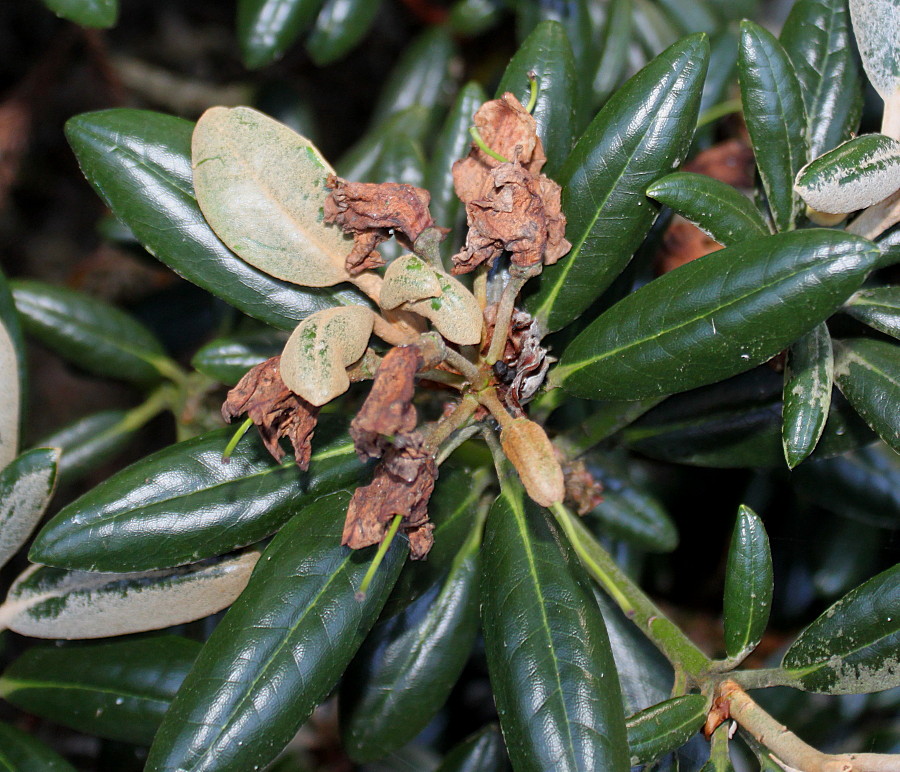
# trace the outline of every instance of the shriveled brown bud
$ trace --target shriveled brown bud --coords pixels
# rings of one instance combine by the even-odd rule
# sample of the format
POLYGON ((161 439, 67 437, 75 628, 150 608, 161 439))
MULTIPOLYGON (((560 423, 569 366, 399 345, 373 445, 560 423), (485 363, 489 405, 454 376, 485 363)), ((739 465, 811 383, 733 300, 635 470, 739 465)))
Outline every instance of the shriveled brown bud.
POLYGON ((528 494, 536 503, 546 507, 563 501, 565 497, 564 475, 551 443, 542 427, 529 419, 522 417, 514 419, 505 426, 501 432, 501 444, 505 454, 515 468, 528 494))

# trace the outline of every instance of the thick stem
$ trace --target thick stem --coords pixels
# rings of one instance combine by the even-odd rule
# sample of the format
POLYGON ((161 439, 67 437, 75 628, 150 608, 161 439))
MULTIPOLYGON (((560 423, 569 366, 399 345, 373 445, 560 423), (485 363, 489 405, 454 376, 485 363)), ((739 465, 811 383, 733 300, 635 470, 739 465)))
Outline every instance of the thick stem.
POLYGON ((374 327, 373 331, 376 336, 393 346, 397 346, 408 345, 416 342, 421 332, 415 329, 402 320, 396 320, 390 321, 386 318, 389 312, 385 312, 385 318, 376 313, 374 327))
POLYGON ((489 350, 485 360, 487 366, 493 366, 502 356, 505 349, 516 298, 529 277, 512 274, 502 293, 498 306, 497 313, 489 350))
POLYGON ((731 717, 758 742, 770 750, 784 766, 805 772, 896 772, 900 767, 900 755, 875 754, 871 753, 831 755, 825 754, 810 746, 787 729, 764 710, 734 681, 728 680, 722 683, 719 689, 719 696, 727 701, 731 717))
POLYGON ((467 395, 459 402, 450 414, 432 425, 431 429, 426 438, 426 450, 432 454, 436 454, 442 443, 449 438, 452 433, 464 425, 476 410, 479 404, 478 400, 473 396, 467 395))
POLYGON ((589 574, 598 582, 623 611, 676 667, 680 667, 691 681, 697 683, 710 666, 711 661, 643 592, 619 567, 608 553, 596 540, 583 523, 562 504, 556 504, 550 507, 589 574))
POLYGON ((481 431, 481 426, 476 423, 464 427, 458 430, 455 435, 451 436, 440 449, 435 459, 436 465, 441 466, 454 451, 476 434, 481 431))
POLYGON ((488 409, 492 416, 498 423, 502 430, 507 428, 512 424, 514 420, 497 396, 495 389, 489 388, 479 392, 477 397, 479 402, 488 409))
POLYGON ((900 91, 896 91, 892 97, 886 100, 884 109, 881 129, 881 133, 886 135, 896 140, 900 141, 900 91))
POLYGON ((445 361, 456 370, 475 388, 480 388, 485 377, 481 370, 473 363, 461 354, 448 346, 445 355, 445 361))
MULTIPOLYGON (((763 668, 759 669, 736 670, 728 674, 728 680, 735 682, 745 689, 756 689, 780 686, 787 686, 799 688, 799 680, 782 668, 763 668)), ((715 672, 715 667, 717 663, 713 663, 713 672, 715 672)))
POLYGON ((483 311, 487 304, 487 284, 489 267, 483 263, 476 268, 473 283, 473 293, 483 311))
POLYGON ((863 211, 858 217, 845 228, 847 232, 870 239, 874 239, 896 223, 900 221, 900 189, 880 202, 863 211))

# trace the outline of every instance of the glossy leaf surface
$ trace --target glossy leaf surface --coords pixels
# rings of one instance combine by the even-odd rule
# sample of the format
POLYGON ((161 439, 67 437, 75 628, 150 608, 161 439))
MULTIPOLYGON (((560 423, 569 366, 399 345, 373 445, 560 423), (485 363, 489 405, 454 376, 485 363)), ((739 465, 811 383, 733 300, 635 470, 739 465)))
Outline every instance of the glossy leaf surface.
POLYGON ((849 140, 812 161, 801 169, 796 178, 795 189, 809 206, 819 211, 833 213, 847 213, 866 208, 884 199, 900 187, 900 142, 881 134, 866 134, 849 140))
POLYGON ((280 58, 305 28, 314 19, 322 4, 322 0, 238 0, 237 32, 245 65, 251 69, 265 66, 280 58))
POLYGON ((135 428, 128 419, 126 411, 120 410, 106 410, 90 414, 43 438, 35 445, 58 448, 62 451, 56 468, 60 483, 71 481, 98 467, 124 447, 134 434, 135 428))
POLYGON ((339 59, 347 53, 366 36, 382 4, 375 0, 325 0, 306 44, 307 50, 314 63, 321 67, 339 59))
POLYGON ((773 569, 768 537, 761 519, 748 507, 741 505, 729 550, 725 577, 724 610, 725 645, 727 655, 732 658, 742 658, 754 649, 761 639, 767 624, 771 607, 773 588, 773 569))
POLYGON ((647 284, 605 312, 568 346, 550 381, 577 396, 596 399, 632 399, 681 391, 723 379, 766 361, 834 312, 861 283, 881 254, 871 242, 834 231, 812 229, 745 242, 699 258, 647 284))
POLYGON ((762 215, 749 199, 731 186, 707 176, 688 172, 677 172, 662 178, 648 188, 646 192, 648 196, 671 208, 686 219, 693 223, 723 246, 730 246, 749 239, 768 236, 770 231, 762 215))
POLYGON ((324 223, 322 212, 328 193, 325 182, 333 170, 312 143, 283 124, 253 109, 215 107, 206 111, 197 123, 192 139, 193 180, 198 203, 207 221, 226 245, 251 265, 276 278, 309 287, 326 287, 350 279, 344 262, 352 247, 352 239, 338 227, 324 223))
POLYGON ((628 51, 632 36, 632 7, 631 0, 611 0, 607 5, 605 20, 600 41, 600 56, 593 86, 593 93, 598 104, 602 105, 619 85, 625 75, 628 65, 628 51))
POLYGON ((29 649, 11 664, 0 678, 0 696, 21 710, 87 734, 139 745, 150 745, 165 712, 201 648, 198 642, 175 636, 157 636, 99 644, 61 648, 37 647, 29 649))
POLYGON ((330 692, 376 618, 408 552, 398 540, 388 552, 363 601, 355 597, 375 549, 355 552, 338 544, 350 494, 343 491, 320 499, 298 513, 270 544, 245 592, 214 631, 163 721, 147 762, 148 772, 175 769, 190 771, 241 772, 273 761, 318 703, 330 692))
POLYGON ((279 354, 284 347, 285 339, 279 335, 271 333, 258 334, 215 339, 198 350, 191 359, 191 365, 197 370, 227 385, 234 385, 253 367, 270 358, 279 354))
POLYGON ((281 329, 292 330, 298 321, 314 311, 344 302, 361 302, 361 296, 354 291, 308 290, 278 280, 249 265, 226 247, 204 219, 194 196, 191 165, 191 135, 195 125, 179 118, 144 110, 116 109, 78 115, 66 123, 66 135, 87 178, 116 216, 131 229, 146 249, 181 276, 216 295, 242 311, 281 329))
POLYGON ((847 399, 873 429, 896 451, 900 453, 900 346, 891 342, 859 338, 835 342, 835 381, 847 399))
POLYGON ((75 772, 75 768, 66 761, 54 751, 44 745, 30 735, 5 723, 0 722, 0 771, 5 772, 75 772))
POLYGON ((900 666, 897 659, 897 652, 900 645, 900 565, 896 565, 854 589, 831 607, 801 633, 785 654, 782 662, 805 690, 833 694, 853 694, 884 690, 900 685, 900 666))
POLYGON ((505 92, 512 92, 524 106, 529 103, 530 89, 528 73, 533 71, 537 80, 538 94, 532 114, 537 124, 537 132, 548 160, 542 171, 552 178, 570 152, 575 132, 575 112, 577 87, 574 56, 565 29, 557 20, 547 20, 538 24, 523 42, 507 66, 496 92, 497 99, 505 92))
POLYGON ((798 0, 793 5, 781 33, 780 40, 792 62, 799 83, 807 117, 811 159, 815 158, 849 138, 857 128, 862 108, 861 70, 858 58, 854 52, 849 12, 845 0, 798 0))
POLYGON ((478 601, 479 548, 480 538, 470 538, 457 556, 445 582, 434 586, 395 616, 384 618, 373 629, 345 675, 340 700, 342 745, 357 763, 382 758, 403 746, 421 732, 443 706, 469 657, 479 626, 478 601))
POLYGON ((158 380, 168 364, 161 345, 155 336, 137 320, 114 306, 76 291, 39 282, 22 280, 11 283, 17 310, 27 332, 66 360, 91 373, 141 383, 158 380))
POLYGON ((58 16, 85 27, 94 28, 108 28, 115 25, 118 17, 119 7, 119 0, 43 0, 44 4, 58 16))
POLYGON ((502 737, 496 725, 489 725, 460 743, 448 753, 435 772, 506 772, 508 764, 502 737))
POLYGON ((780 231, 791 230, 800 211, 799 198, 794 194, 793 183, 799 170, 808 161, 807 120, 799 83, 792 64, 779 42, 769 32, 753 22, 743 21, 741 27, 741 40, 739 56, 739 74, 744 115, 759 172, 776 228, 780 231))
POLYGON ((357 142, 346 151, 335 166, 340 176, 352 181, 371 181, 384 150, 402 138, 407 138, 419 142, 431 128, 432 115, 429 109, 421 105, 413 105, 393 115, 363 134, 357 142))
POLYGON ((831 340, 827 325, 822 323, 795 341, 788 350, 785 366, 784 380, 782 440, 787 464, 792 469, 804 460, 814 449, 825 427, 832 399, 833 375, 833 356, 831 340))
POLYGON ((643 239, 657 214, 657 207, 643 197, 647 186, 679 164, 686 155, 696 120, 709 51, 705 36, 693 35, 671 47, 621 87, 596 116, 561 168, 557 178, 563 189, 562 206, 568 221, 566 235, 573 247, 569 254, 542 272, 537 292, 528 299, 527 308, 551 331, 560 329, 574 319, 617 278, 643 239))
POLYGON ((217 612, 231 604, 244 588, 259 555, 254 549, 180 568, 142 573, 117 574, 69 571, 41 566, 31 566, 16 579, 0 609, 0 624, 22 635, 43 638, 82 639, 106 637, 159 629, 199 619, 217 612))
POLYGON ((647 708, 629 717, 626 722, 631 765, 648 764, 677 749, 699 730, 705 720, 707 711, 707 698, 699 694, 690 694, 667 700, 647 708))
POLYGON ((300 508, 322 495, 354 482, 362 469, 350 440, 345 436, 322 445, 314 452, 308 473, 302 473, 292 460, 278 466, 255 436, 245 437, 238 445, 227 464, 222 462, 222 453, 233 431, 224 429, 170 446, 141 460, 114 475, 59 512, 42 530, 32 547, 31 557, 35 562, 90 571, 140 571, 179 565, 219 554, 256 541, 274 532, 300 508))
POLYGON ((519 486, 509 483, 492 507, 487 523, 483 556, 482 597, 482 620, 490 677, 506 743, 514 767, 521 771, 601 769, 617 772, 628 769, 627 743, 618 682, 607 636, 581 565, 546 511, 527 499, 519 486))
POLYGON ((871 327, 895 338, 900 339, 900 287, 880 287, 882 288, 860 290, 851 297, 843 310, 847 313, 871 327))
POLYGON ((27 540, 43 515, 49 503, 56 485, 57 469, 60 453, 56 448, 39 448, 22 454, 0 471, 0 566, 6 563, 27 540))

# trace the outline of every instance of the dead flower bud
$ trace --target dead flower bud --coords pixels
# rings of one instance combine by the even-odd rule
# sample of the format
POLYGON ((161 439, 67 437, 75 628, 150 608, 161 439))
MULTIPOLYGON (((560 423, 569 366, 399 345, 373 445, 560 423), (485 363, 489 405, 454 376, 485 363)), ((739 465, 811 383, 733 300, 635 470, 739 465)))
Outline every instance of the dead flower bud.
POLYGON ((356 489, 349 505, 342 536, 342 544, 357 549, 380 543, 384 537, 392 519, 398 514, 403 516, 401 527, 410 539, 410 559, 420 560, 425 558, 433 543, 432 533, 434 526, 428 520, 427 505, 433 491, 439 468, 432 457, 420 447, 392 448, 387 450, 381 463, 377 466, 371 484, 356 489), (400 469, 406 470, 403 475, 396 473, 400 469))
POLYGON ((230 390, 222 407, 223 418, 229 423, 236 417, 245 412, 257 427, 265 446, 271 455, 280 463, 285 455, 278 442, 281 437, 288 437, 293 447, 297 465, 304 470, 308 469, 311 453, 311 441, 316 424, 319 408, 312 405, 288 389, 282 380, 279 372, 280 356, 271 358, 249 370, 234 388, 230 390))
POLYGON ((581 516, 585 515, 593 510, 603 500, 602 493, 603 487, 601 483, 595 479, 582 460, 576 460, 562 465, 566 492, 566 500, 575 510, 581 516))
POLYGON ((325 201, 324 218, 326 223, 335 223, 346 232, 353 233, 355 242, 353 249, 346 259, 346 268, 351 275, 356 275, 367 269, 378 267, 385 263, 374 249, 377 245, 391 237, 391 231, 396 231, 404 237, 406 246, 411 248, 421 232, 435 225, 429 211, 430 195, 428 191, 411 185, 396 183, 354 183, 330 174, 325 184, 332 191, 325 201))
POLYGON ((563 501, 566 493, 563 472, 557 459, 553 445, 540 425, 524 417, 514 419, 502 429, 500 438, 503 451, 518 473, 528 495, 539 505, 547 507, 563 501))

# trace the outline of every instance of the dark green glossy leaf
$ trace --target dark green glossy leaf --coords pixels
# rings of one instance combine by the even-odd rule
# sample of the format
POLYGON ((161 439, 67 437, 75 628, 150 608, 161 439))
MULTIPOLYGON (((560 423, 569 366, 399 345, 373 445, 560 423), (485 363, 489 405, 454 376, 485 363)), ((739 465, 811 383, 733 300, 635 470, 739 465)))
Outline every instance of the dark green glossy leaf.
POLYGON ((682 34, 688 34, 696 32, 703 32, 710 34, 716 31, 723 24, 706 0, 658 0, 660 5, 666 12, 672 22, 682 34))
POLYGON ((113 457, 126 445, 133 435, 137 427, 133 426, 128 413, 123 410, 106 410, 94 413, 79 419, 37 442, 36 446, 60 448, 61 452, 57 472, 60 483, 66 483, 77 479, 99 467, 103 463, 113 457))
POLYGON ((708 699, 701 694, 691 694, 673 698, 647 708, 629 717, 626 722, 631 765, 649 764, 680 747, 698 731, 705 721, 708 699))
POLYGON ((0 696, 23 711, 90 735, 141 745, 150 745, 165 712, 201 648, 200 643, 176 636, 156 636, 99 644, 63 647, 37 647, 29 649, 9 666, 0 678, 0 696))
POLYGON ((401 137, 422 141, 429 130, 432 117, 430 110, 423 106, 415 105, 399 112, 387 119, 381 124, 372 128, 364 135, 344 154, 336 165, 337 174, 352 181, 371 181, 377 163, 384 149, 401 137))
POLYGON ((193 123, 171 116, 144 110, 117 109, 84 114, 68 120, 65 132, 86 177, 118 218, 127 224, 145 247, 179 275, 218 296, 241 311, 282 329, 292 330, 301 319, 318 310, 339 304, 364 302, 355 290, 307 289, 278 280, 248 265, 223 244, 206 222, 194 197, 191 164, 191 141, 193 123))
POLYGON ((495 93, 498 98, 505 92, 512 92, 524 106, 529 102, 530 87, 528 73, 533 71, 538 81, 538 95, 532 114, 536 120, 538 133, 548 160, 542 171, 552 178, 571 151, 575 130, 575 107, 578 102, 575 62, 565 29, 558 21, 548 20, 538 24, 521 45, 507 67, 495 93))
POLYGON ((435 772, 505 772, 508 768, 508 762, 502 737, 496 725, 491 724, 467 738, 456 746, 449 752, 435 772))
POLYGON ((461 202, 455 193, 452 175, 452 163, 466 155, 471 144, 471 137, 468 131, 473 122, 473 114, 487 98, 482 87, 474 81, 463 86, 436 137, 425 174, 425 187, 431 194, 429 209, 437 225, 450 228, 452 232, 442 246, 442 253, 447 260, 457 244, 461 244, 465 229, 465 219, 461 202))
POLYGON ((897 654, 900 643, 900 565, 895 565, 856 588, 839 600, 803 631, 784 656, 782 664, 805 690, 833 694, 854 694, 885 690, 900 685, 900 665, 897 654))
POLYGON ((483 555, 482 618, 489 672, 504 735, 514 767, 522 772, 553 769, 558 770, 602 769, 617 772, 628 769, 628 754, 620 692, 608 639, 583 569, 547 512, 526 498, 519 485, 508 482, 494 504, 488 517, 483 555))
POLYGON ((769 618, 773 589, 773 569, 768 537, 761 519, 747 506, 741 504, 729 550, 726 569, 724 597, 724 630, 726 653, 731 658, 742 658, 749 654, 761 640, 769 618))
POLYGON ((624 268, 650 228, 659 208, 642 197, 648 185, 680 163, 687 151, 696 121, 709 47, 704 36, 695 34, 671 47, 631 79, 612 96, 577 143, 557 177, 563 188, 562 204, 568 220, 566 237, 574 244, 569 254, 542 272, 537 292, 528 299, 528 308, 548 330, 558 330, 578 317, 612 282, 624 268))
POLYGON ((27 540, 45 512, 55 489, 57 477, 57 466, 60 454, 57 448, 39 448, 21 454, 0 471, 0 566, 5 564, 27 540))
POLYGON ((656 56, 666 48, 675 43, 679 36, 678 30, 674 26, 659 6, 649 0, 632 0, 634 37, 648 59, 656 56))
POLYGON ((450 8, 448 23, 451 29, 458 35, 475 36, 489 29, 502 16, 504 1, 500 0, 457 0, 450 8))
MULTIPOLYGON (((426 164, 421 144, 417 140, 401 135, 391 142, 384 144, 368 179, 372 182, 397 182, 420 187, 424 185, 426 164)), ((410 251, 393 238, 379 246, 379 250, 386 261, 390 261, 410 251)))
MULTIPOLYGON (((628 447, 652 457, 680 463, 713 467, 784 466, 784 454, 781 440, 783 379, 767 366, 720 383, 671 397, 623 431, 622 439, 628 447)), ((839 394, 835 392, 826 425, 813 458, 827 458, 871 443, 875 436, 864 422, 839 394)))
POLYGON ((842 310, 857 319, 871 327, 900 340, 900 287, 881 287, 881 288, 861 290, 853 295, 842 310))
POLYGON ((896 451, 900 453, 900 346, 892 342, 859 338, 834 342, 835 352, 834 373, 835 381, 847 399, 873 429, 896 451))
POLYGON ((599 465, 590 467, 592 474, 603 486, 603 499, 591 513, 590 518, 596 521, 600 528, 614 537, 629 542, 649 552, 668 552, 674 550, 678 542, 678 534, 674 524, 659 501, 647 491, 643 490, 625 475, 616 475, 600 460, 599 465))
POLYGON ((441 469, 429 506, 429 519, 436 525, 433 532, 434 544, 425 561, 410 561, 405 565, 386 605, 385 616, 395 616, 408 605, 445 580, 458 553, 474 527, 481 498, 491 478, 486 470, 452 469, 445 465, 441 469))
POLYGON ((44 4, 58 16, 86 27, 93 28, 108 28, 115 25, 118 17, 119 7, 119 0, 43 0, 44 4))
POLYGON ((71 765, 55 752, 51 750, 28 734, 0 721, 0 772, 77 772, 71 765))
POLYGON ((751 239, 768 236, 770 231, 762 215, 749 199, 730 185, 704 175, 687 172, 678 172, 664 177, 649 187, 646 193, 693 223, 723 246, 729 246, 751 239))
POLYGON ((276 465, 255 435, 244 437, 226 464, 221 455, 234 430, 226 429, 208 433, 163 449, 120 471, 63 509, 43 528, 31 548, 31 560, 45 564, 90 571, 138 571, 175 566, 224 553, 272 534, 299 509, 317 498, 358 480, 362 467, 347 436, 320 445, 313 455, 309 472, 303 473, 291 460, 276 465))
POLYGON ((196 620, 216 613, 231 604, 244 588, 259 556, 258 550, 249 549, 242 552, 174 569, 125 574, 72 571, 33 565, 17 578, 0 610, 0 625, 23 635, 41 638, 84 639, 108 637, 164 628, 196 620))
POLYGON ((478 586, 480 535, 476 530, 458 554, 445 581, 435 585, 397 615, 382 619, 373 629, 346 673, 340 695, 342 746, 355 761, 364 762, 384 757, 403 746, 421 732, 445 703, 468 658, 478 630, 478 586))
POLYGON ((228 385, 234 385, 253 367, 270 358, 280 354, 286 342, 285 338, 273 332, 267 332, 235 337, 215 339, 198 350, 191 360, 191 365, 197 370, 228 385))
POLYGON ((353 551, 340 545, 341 531, 350 493, 340 492, 319 499, 297 514, 269 545, 248 587, 214 631, 166 715, 147 760, 147 772, 176 769, 186 772, 242 772, 268 763, 276 757, 319 702, 331 691, 378 615, 407 555, 407 546, 398 540, 388 551, 363 601, 354 598, 375 550, 353 551))
POLYGON ((826 324, 822 323, 795 341, 788 350, 785 366, 784 379, 782 440, 787 464, 792 469, 802 462, 814 449, 824 429, 832 399, 833 377, 833 355, 830 335, 826 324))
POLYGON ((19 280, 11 283, 16 307, 26 331, 66 360, 91 373, 141 383, 152 382, 171 370, 172 366, 156 337, 138 321, 119 309, 100 300, 69 289, 34 281, 19 280))
POLYGON ((881 252, 870 242, 838 231, 811 229, 752 240, 706 255, 652 281, 607 310, 567 347, 559 365, 551 373, 551 382, 580 397, 599 399, 632 399, 677 392, 721 380, 762 363, 831 315, 862 282, 868 272, 875 267, 881 252))
POLYGON ((731 29, 726 28, 711 36, 710 41, 711 50, 709 66, 701 100, 700 117, 702 122, 704 112, 729 98, 737 73, 738 37, 731 29))
POLYGON ((452 93, 454 79, 451 73, 451 62, 456 53, 456 48, 448 31, 444 27, 436 26, 423 33, 409 45, 397 62, 387 80, 380 89, 380 95, 373 114, 372 126, 380 124, 393 115, 413 106, 422 106, 432 113, 446 102, 452 93))
POLYGON ((288 48, 314 19, 322 4, 322 0, 238 0, 237 33, 245 65, 252 69, 262 67, 282 57, 288 48))
MULTIPOLYGON (((845 594, 869 577, 872 569, 873 556, 877 555, 884 545, 884 532, 879 528, 861 523, 856 520, 822 513, 816 513, 817 538, 813 545, 814 549, 810 568, 812 585, 819 597, 833 599, 845 594)), ((900 518, 895 518, 895 523, 900 522, 900 518)))
POLYGON ((606 16, 600 41, 600 57, 593 85, 594 98, 597 104, 603 105, 622 81, 628 68, 628 52, 632 37, 632 13, 631 0, 610 0, 606 9, 606 16))
POLYGON ((845 0, 798 0, 793 5, 780 35, 780 40, 791 60, 800 86, 809 126, 810 157, 815 158, 849 138, 858 126, 862 108, 861 68, 853 44, 849 12, 845 0))
POLYGON ((808 161, 807 121, 800 87, 793 65, 778 40, 769 31, 746 19, 741 26, 741 40, 739 56, 739 75, 744 116, 762 182, 776 229, 780 231, 791 230, 800 212, 800 200, 793 190, 793 183, 797 173, 808 161))
POLYGON ((315 25, 306 43, 307 50, 312 60, 319 66, 327 65, 339 59, 356 46, 368 33, 381 5, 378 0, 326 0, 316 20, 315 25))

